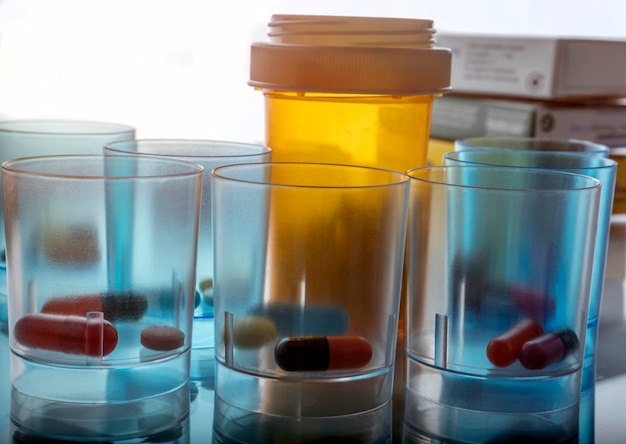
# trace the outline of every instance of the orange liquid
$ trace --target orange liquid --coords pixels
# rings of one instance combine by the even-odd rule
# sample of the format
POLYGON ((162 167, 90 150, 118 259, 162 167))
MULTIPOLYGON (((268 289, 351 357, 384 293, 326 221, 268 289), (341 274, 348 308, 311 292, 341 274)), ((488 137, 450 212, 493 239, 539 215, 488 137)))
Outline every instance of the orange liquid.
MULTIPOLYGON (((350 164, 388 169, 402 172, 426 165, 427 161, 431 108, 434 95, 418 95, 404 96, 285 92, 264 90, 265 100, 266 144, 272 148, 272 162, 312 162, 350 164)), ((365 207, 348 210, 351 206, 344 200, 312 197, 298 202, 284 199, 275 191, 272 195, 271 222, 268 265, 272 271, 266 287, 268 301, 290 297, 298 301, 298 293, 294 288, 287 290, 285 281, 281 277, 282 273, 295 274, 299 271, 308 282, 318 282, 332 288, 346 288, 346 280, 362 280, 364 285, 380 271, 359 263, 364 261, 371 265, 376 263, 359 256, 364 251, 375 255, 380 242, 376 235, 381 221, 365 207), (324 224, 336 224, 334 214, 341 211, 351 211, 359 216, 354 218, 354 225, 371 234, 360 252, 354 252, 354 230, 348 227, 342 232, 338 230, 333 239, 323 238, 324 224), (297 270, 297 263, 308 263, 307 257, 314 258, 327 253, 328 247, 324 240, 338 247, 335 251, 345 251, 335 259, 332 273, 297 270), (302 234, 307 233, 301 241, 300 261, 294 261, 293 252, 282 241, 302 234), (364 271, 361 276, 348 277, 356 267, 364 271), (320 220, 319 213, 329 217, 320 220)), ((351 299, 350 304, 377 304, 362 293, 361 298, 345 290, 343 297, 329 292, 327 297, 332 300, 351 299)), ((363 334, 359 329, 372 319, 351 317, 352 334, 363 334)), ((403 317, 404 294, 399 318, 403 317)), ((407 292, 403 282, 402 293, 407 292)))
POLYGON ((406 96, 366 95, 283 92, 265 91, 266 126, 266 144, 272 148, 272 160, 276 162, 285 161, 295 161, 355 164, 390 169, 403 172, 409 169, 424 166, 427 158, 427 144, 429 135, 432 95, 406 96))

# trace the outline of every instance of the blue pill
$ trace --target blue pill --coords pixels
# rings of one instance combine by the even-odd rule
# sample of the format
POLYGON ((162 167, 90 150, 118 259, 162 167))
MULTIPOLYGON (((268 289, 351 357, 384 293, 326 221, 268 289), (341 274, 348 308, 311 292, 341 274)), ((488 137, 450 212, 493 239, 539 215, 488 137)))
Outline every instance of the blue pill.
POLYGON ((269 304, 264 304, 254 308, 249 314, 260 316, 271 319, 276 326, 277 331, 280 336, 292 336, 297 335, 301 336, 318 335, 324 336, 341 335, 345 334, 349 327, 349 316, 346 310, 341 307, 334 305, 310 304, 312 305, 301 305, 286 303, 271 303, 269 304))
POLYGON ((194 308, 196 308, 200 305, 202 298, 202 297, 199 291, 197 289, 195 292, 194 304, 194 308))
POLYGON ((0 323, 4 323, 8 322, 8 316, 7 299, 6 295, 4 295, 0 294, 0 323))

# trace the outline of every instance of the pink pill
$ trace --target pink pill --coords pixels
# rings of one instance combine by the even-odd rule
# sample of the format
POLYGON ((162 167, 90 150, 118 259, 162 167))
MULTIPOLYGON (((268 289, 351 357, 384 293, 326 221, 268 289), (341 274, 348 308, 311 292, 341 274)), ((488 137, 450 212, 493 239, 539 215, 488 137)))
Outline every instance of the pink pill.
POLYGON ((167 351, 177 349, 183 345, 185 336, 183 332, 176 328, 168 326, 151 326, 142 330, 140 337, 140 341, 143 346, 150 349, 158 351, 167 351))

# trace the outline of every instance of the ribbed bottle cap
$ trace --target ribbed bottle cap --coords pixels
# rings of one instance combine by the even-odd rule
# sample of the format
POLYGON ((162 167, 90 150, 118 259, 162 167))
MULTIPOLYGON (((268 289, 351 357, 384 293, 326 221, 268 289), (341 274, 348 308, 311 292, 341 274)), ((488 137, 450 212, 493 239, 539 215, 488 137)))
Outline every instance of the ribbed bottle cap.
POLYGON ((250 85, 259 88, 290 91, 374 94, 422 94, 442 92, 450 88, 451 53, 449 49, 433 47, 435 31, 432 20, 364 17, 314 16, 296 15, 274 15, 269 25, 269 43, 253 43, 251 50, 250 85))

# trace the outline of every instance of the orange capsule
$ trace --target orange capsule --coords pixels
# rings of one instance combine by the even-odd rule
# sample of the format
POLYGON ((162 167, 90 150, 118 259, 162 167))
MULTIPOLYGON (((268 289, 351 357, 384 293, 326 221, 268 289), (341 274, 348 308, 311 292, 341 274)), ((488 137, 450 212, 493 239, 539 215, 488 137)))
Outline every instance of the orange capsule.
POLYGON ((516 361, 523 346, 526 342, 543 334, 543 327, 537 322, 530 319, 525 319, 520 322, 504 333, 490 341, 486 351, 487 357, 492 364, 498 367, 507 367, 516 361))
POLYGON ((372 347, 365 338, 358 336, 302 336, 300 337, 288 337, 281 340, 275 348, 275 360, 279 367, 286 371, 319 371, 357 369, 368 364, 372 357, 372 347))
POLYGON ((13 334, 16 341, 24 346, 37 349, 42 349, 59 352, 97 357, 108 355, 115 349, 118 341, 118 333, 114 326, 109 322, 103 319, 92 322, 85 317, 77 316, 65 316, 38 313, 25 315, 17 321, 13 329, 13 334))

